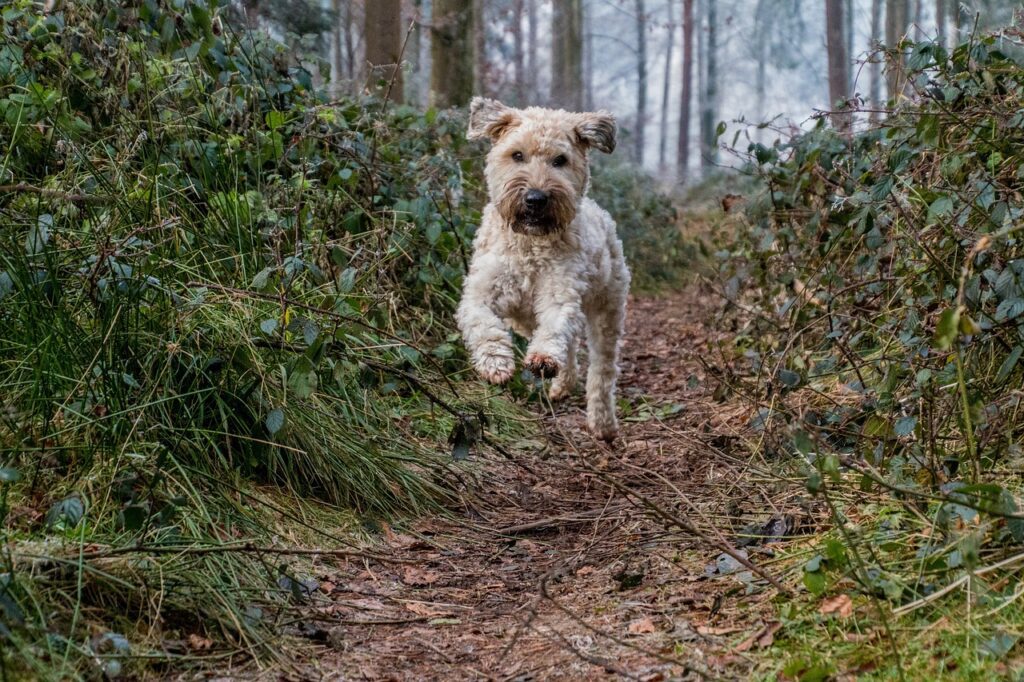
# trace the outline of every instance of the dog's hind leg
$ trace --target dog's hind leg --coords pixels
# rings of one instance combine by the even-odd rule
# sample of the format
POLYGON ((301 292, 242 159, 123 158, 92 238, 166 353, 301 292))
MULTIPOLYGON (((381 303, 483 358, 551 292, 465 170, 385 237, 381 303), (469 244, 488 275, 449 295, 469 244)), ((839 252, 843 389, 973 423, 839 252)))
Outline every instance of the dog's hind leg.
POLYGON ((624 322, 624 301, 612 300, 604 307, 591 311, 588 317, 588 335, 589 363, 586 386, 588 427, 595 436, 606 441, 613 441, 618 433, 616 414, 616 384, 618 373, 618 361, 619 341, 623 334, 624 322))

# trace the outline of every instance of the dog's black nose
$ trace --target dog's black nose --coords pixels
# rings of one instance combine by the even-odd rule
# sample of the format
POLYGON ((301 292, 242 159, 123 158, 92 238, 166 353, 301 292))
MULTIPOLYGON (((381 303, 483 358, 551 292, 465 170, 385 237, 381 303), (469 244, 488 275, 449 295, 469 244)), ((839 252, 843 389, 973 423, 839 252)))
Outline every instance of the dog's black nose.
POLYGON ((549 197, 547 193, 537 189, 532 189, 527 191, 525 198, 526 206, 531 210, 535 211, 543 208, 547 205, 549 197))

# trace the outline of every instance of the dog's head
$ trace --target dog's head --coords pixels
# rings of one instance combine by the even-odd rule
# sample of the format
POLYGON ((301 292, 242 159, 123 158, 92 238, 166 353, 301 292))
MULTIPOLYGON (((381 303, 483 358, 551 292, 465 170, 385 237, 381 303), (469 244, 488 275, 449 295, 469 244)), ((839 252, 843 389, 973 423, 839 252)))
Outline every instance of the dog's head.
POLYGON ((547 235, 560 231, 572 222, 589 185, 589 151, 594 148, 610 154, 616 145, 616 125, 614 117, 607 112, 577 113, 539 108, 515 109, 494 100, 477 97, 472 100, 467 138, 472 139, 489 139, 492 144, 485 173, 490 196, 500 214, 515 232, 531 235, 547 235))

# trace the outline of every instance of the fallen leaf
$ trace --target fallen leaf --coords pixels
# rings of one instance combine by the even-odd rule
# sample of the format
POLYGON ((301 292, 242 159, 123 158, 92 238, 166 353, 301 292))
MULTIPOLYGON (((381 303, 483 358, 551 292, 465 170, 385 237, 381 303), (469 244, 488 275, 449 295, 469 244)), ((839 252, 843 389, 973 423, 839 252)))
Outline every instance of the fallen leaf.
POLYGON ((326 594, 330 594, 334 591, 336 587, 335 583, 329 581, 325 581, 320 584, 320 590, 326 594))
POLYGON ((628 627, 628 632, 631 634, 647 634, 656 632, 657 628, 651 618, 647 617, 631 622, 628 627))
POLYGON ((212 640, 192 632, 188 637, 188 647, 194 651, 204 651, 212 648, 213 644, 212 640))
POLYGON ((852 600, 848 594, 841 594, 834 597, 827 598, 823 600, 819 608, 819 612, 823 615, 835 614, 842 618, 849 618, 853 612, 853 607, 852 600))
POLYGON ((435 605, 423 602, 411 602, 405 604, 405 608, 409 611, 417 615, 428 617, 448 616, 451 615, 450 611, 437 608, 435 605))
POLYGON ((591 565, 587 565, 580 568, 576 571, 576 575, 581 577, 592 574, 597 569, 591 565))
POLYGON ((774 635, 781 627, 781 622, 772 622, 766 624, 757 632, 742 642, 734 651, 738 653, 747 651, 753 648, 766 648, 770 646, 774 643, 774 635))
POLYGON ((696 628, 697 632, 702 635, 721 635, 739 632, 742 628, 731 626, 709 626, 701 625, 696 628))
POLYGON ((438 573, 428 570, 418 568, 411 566, 406 566, 402 579, 405 584, 413 586, 423 586, 430 585, 438 581, 442 577, 438 573))

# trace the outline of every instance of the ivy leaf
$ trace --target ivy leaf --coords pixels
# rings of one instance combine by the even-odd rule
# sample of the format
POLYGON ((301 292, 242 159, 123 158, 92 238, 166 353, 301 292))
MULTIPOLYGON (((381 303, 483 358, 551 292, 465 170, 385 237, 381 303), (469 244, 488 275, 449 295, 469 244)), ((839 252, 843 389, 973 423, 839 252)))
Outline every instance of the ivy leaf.
POLYGON ((16 469, 9 467, 0 467, 0 483, 10 483, 17 482, 21 477, 20 472, 16 469))
POLYGON ((941 350, 949 350, 952 346, 958 335, 960 313, 959 308, 953 307, 946 310, 941 314, 937 326, 934 338, 934 344, 941 350))
POLYGON ((273 335, 279 326, 278 320, 274 318, 269 318, 264 320, 260 324, 260 328, 262 332, 268 336, 273 335))

